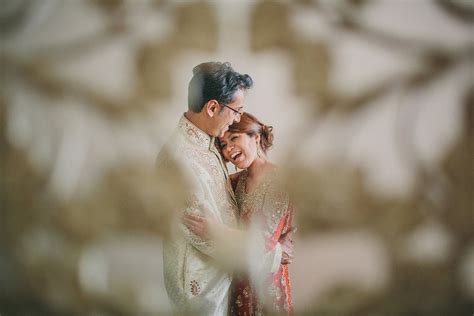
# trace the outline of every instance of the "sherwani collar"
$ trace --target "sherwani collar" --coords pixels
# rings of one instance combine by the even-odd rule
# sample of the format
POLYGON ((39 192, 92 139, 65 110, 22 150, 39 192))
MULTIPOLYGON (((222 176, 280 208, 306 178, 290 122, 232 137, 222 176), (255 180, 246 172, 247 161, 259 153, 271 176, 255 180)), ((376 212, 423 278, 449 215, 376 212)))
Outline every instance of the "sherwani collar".
POLYGON ((215 137, 212 137, 199 128, 195 125, 188 119, 183 115, 179 122, 178 127, 183 134, 194 144, 203 149, 208 150, 216 155, 220 162, 226 178, 228 178, 228 171, 226 166, 222 159, 221 153, 220 153, 215 144, 215 137))
POLYGON ((187 137, 190 141, 202 148, 206 148, 212 152, 215 147, 215 137, 210 136, 191 122, 190 120, 186 118, 184 113, 179 122, 178 127, 187 137))
POLYGON ((232 199, 236 204, 235 196, 232 188, 230 183, 228 170, 226 165, 222 158, 222 157, 215 144, 215 137, 212 137, 199 128, 195 125, 188 119, 183 115, 179 122, 178 127, 181 132, 194 144, 201 148, 208 150, 213 153, 218 159, 225 176, 226 180, 226 189, 230 194, 232 199))

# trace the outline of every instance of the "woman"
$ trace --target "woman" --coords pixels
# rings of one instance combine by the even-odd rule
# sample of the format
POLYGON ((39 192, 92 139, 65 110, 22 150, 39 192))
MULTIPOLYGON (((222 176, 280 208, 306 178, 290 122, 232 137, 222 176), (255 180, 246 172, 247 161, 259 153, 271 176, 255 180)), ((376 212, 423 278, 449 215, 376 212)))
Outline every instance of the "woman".
MULTIPOLYGON (((265 310, 292 313, 291 289, 288 271, 288 264, 292 259, 292 244, 291 235, 294 230, 292 225, 293 215, 293 208, 287 193, 277 184, 275 165, 268 160, 266 153, 272 146, 273 140, 272 127, 263 124, 251 114, 243 113, 239 122, 233 124, 225 134, 216 143, 225 159, 243 171, 231 175, 231 181, 236 197, 239 212, 240 226, 244 229, 248 229, 258 223, 259 228, 265 237, 265 251, 276 253, 277 266, 273 273, 267 270, 263 282, 251 282, 249 273, 234 276, 230 309, 232 315, 261 315, 265 310), (282 248, 281 252, 275 251, 275 247, 282 248)), ((197 235, 203 238, 207 237, 207 226, 212 226, 209 219, 205 219, 187 214, 184 219, 186 226, 197 235)))

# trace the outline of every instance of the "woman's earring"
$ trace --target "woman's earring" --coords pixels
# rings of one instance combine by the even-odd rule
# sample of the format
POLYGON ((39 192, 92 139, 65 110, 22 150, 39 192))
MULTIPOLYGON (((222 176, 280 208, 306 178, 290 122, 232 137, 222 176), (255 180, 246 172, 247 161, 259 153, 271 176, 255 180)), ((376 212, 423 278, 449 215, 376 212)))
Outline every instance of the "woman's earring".
POLYGON ((260 146, 257 145, 257 155, 260 159, 261 157, 261 153, 262 155, 261 151, 260 146))

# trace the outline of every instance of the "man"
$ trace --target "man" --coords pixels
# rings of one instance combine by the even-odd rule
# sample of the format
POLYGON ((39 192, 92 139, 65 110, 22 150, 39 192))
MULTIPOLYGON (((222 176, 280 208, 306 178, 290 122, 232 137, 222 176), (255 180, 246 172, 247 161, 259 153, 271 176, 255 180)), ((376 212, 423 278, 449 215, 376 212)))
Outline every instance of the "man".
POLYGON ((179 212, 169 235, 164 241, 164 272, 165 284, 169 298, 177 311, 202 315, 227 315, 229 291, 232 276, 219 265, 219 255, 211 241, 201 239, 189 231, 180 221, 180 216, 184 213, 197 214, 201 216, 211 216, 221 223, 234 228, 237 224, 237 208, 234 195, 230 183, 226 166, 214 142, 215 138, 223 136, 231 124, 239 121, 244 105, 245 92, 253 85, 252 77, 235 72, 229 63, 210 62, 200 64, 193 69, 193 76, 188 87, 188 110, 180 120, 177 129, 158 156, 158 171, 168 169, 172 166, 177 166, 181 174, 187 175, 186 208, 179 212))

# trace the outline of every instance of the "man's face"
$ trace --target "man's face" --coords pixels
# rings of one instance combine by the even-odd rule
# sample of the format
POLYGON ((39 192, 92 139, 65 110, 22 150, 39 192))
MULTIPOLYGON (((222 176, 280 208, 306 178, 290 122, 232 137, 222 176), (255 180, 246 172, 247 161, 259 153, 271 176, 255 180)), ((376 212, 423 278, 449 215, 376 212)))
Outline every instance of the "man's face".
POLYGON ((213 136, 218 137, 223 137, 225 133, 234 122, 239 122, 244 106, 244 92, 242 89, 238 89, 234 95, 233 101, 226 105, 220 104, 221 109, 215 117, 214 124, 215 128, 214 129, 215 132, 213 136))

